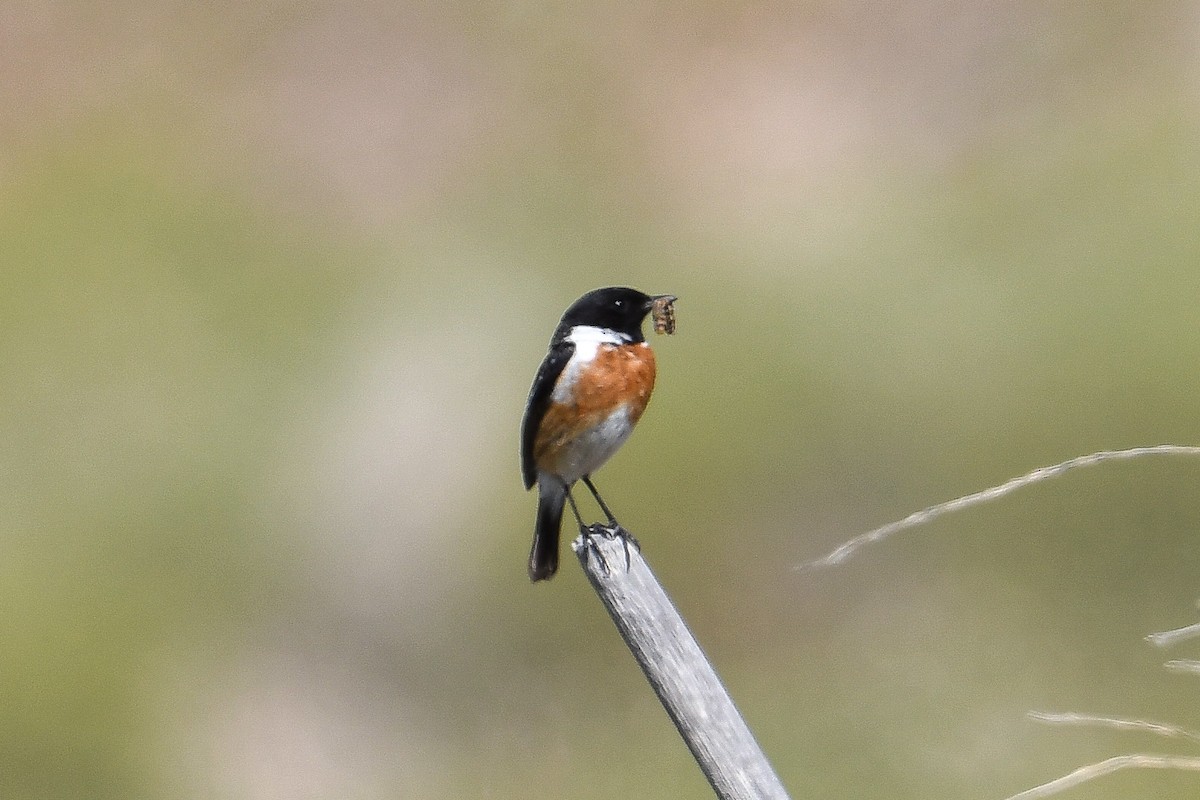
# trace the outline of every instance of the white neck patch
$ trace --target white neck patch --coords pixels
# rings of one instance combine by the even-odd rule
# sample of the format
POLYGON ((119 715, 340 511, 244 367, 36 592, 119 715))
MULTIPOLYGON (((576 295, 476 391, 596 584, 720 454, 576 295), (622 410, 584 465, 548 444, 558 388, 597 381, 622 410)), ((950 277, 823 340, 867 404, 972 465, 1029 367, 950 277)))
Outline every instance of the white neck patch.
POLYGON ((594 359, 602 345, 621 345, 632 341, 631 337, 612 330, 593 326, 577 325, 572 328, 566 337, 575 347, 574 354, 556 383, 552 393, 552 399, 556 402, 563 403, 572 402, 573 393, 575 382, 582 368, 594 359))
POLYGON ((594 358, 601 344, 621 345, 632 341, 630 336, 608 329, 585 325, 577 325, 572 328, 565 339, 575 345, 574 359, 578 359, 582 363, 586 363, 594 358))

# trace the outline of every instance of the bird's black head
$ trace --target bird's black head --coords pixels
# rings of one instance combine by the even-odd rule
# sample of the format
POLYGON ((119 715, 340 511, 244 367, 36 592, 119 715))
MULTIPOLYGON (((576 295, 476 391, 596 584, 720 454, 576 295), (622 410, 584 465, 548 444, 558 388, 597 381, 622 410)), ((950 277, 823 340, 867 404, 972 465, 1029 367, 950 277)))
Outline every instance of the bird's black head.
POLYGON ((558 329, 558 335, 565 335, 575 326, 584 325, 607 329, 629 336, 634 341, 642 341, 641 324, 651 309, 655 298, 629 287, 606 287, 593 290, 583 295, 570 306, 564 314, 558 329))

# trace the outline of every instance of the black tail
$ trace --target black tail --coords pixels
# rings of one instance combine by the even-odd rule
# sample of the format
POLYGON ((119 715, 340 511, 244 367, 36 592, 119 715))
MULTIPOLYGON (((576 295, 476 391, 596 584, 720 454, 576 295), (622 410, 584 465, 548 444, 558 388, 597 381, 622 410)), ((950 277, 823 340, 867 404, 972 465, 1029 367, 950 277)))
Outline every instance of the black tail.
POLYGON ((551 578, 558 569, 560 528, 566 496, 565 487, 549 486, 539 482, 539 498, 534 537, 529 562, 529 578, 534 582, 551 578))

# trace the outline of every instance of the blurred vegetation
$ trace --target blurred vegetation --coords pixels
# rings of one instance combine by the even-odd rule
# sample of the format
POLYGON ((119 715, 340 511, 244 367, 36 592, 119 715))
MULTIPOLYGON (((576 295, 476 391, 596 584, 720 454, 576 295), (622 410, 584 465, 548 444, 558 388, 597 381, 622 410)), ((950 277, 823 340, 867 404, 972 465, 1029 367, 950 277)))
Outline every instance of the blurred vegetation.
MULTIPOLYGON (((1039 466, 1100 449, 1197 440, 1200 146, 1194 9, 1180 2, 1138 6, 805 4, 526 6, 263 5, 8 8, 0 75, 0 442, 0 548, 0 796, 7 798, 705 797, 710 792, 577 571, 530 588, 523 567, 534 506, 516 471, 516 430, 528 385, 558 314, 583 290, 616 282, 680 295, 678 335, 656 339, 661 382, 637 437, 596 479, 675 597, 795 796, 999 798, 1111 755, 1163 747, 1129 735, 1038 727, 1023 716, 1030 709, 1141 716, 1197 727, 1194 681, 1165 673, 1141 635, 1195 620, 1200 465, 1167 458, 1084 471, 888 542, 827 573, 792 570, 860 531, 1039 466)), ((1089 785, 1080 797, 1195 797, 1189 777, 1131 774, 1089 785)))

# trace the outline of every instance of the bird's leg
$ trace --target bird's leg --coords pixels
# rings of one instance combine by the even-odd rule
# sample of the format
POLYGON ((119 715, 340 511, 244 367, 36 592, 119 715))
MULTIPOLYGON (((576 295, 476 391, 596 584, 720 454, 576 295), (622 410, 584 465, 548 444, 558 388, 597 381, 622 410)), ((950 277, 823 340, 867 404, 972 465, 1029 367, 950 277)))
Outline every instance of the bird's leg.
POLYGON ((631 562, 629 551, 630 546, 639 551, 641 546, 634 537, 618 523, 614 516, 601 497, 589 477, 585 475, 582 479, 592 493, 600 507, 607 517, 609 524, 609 534, 620 536, 626 557, 626 569, 629 569, 631 562))
POLYGON ((619 527, 619 524, 612 513, 599 494, 592 482, 589 475, 583 475, 582 480, 593 495, 601 509, 606 516, 611 527, 619 527))
MULTIPOLYGON (((572 495, 569 487, 566 488, 566 496, 568 500, 578 524, 582 540, 589 553, 593 553, 599 556, 600 552, 596 545, 592 542, 593 528, 599 526, 586 526, 583 521, 572 495)), ((593 493, 596 491, 592 489, 593 493)))
POLYGON ((577 521, 578 526, 583 531, 586 527, 574 500, 569 485, 566 489, 566 497, 577 521))

